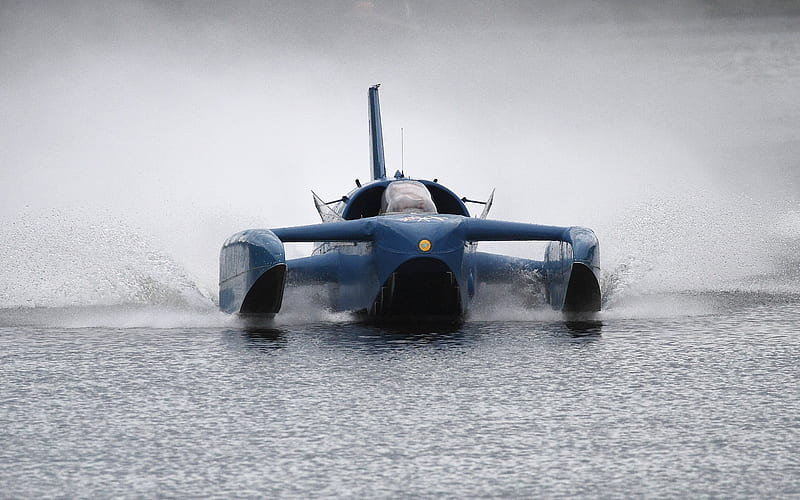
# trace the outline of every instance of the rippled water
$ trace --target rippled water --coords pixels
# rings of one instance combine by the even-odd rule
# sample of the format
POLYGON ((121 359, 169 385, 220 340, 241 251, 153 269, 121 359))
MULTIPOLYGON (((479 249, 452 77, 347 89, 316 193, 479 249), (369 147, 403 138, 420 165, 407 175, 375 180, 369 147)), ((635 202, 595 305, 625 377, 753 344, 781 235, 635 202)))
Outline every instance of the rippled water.
POLYGON ((4 311, 0 333, 0 489, 3 497, 78 496, 345 496, 544 497, 576 495, 594 497, 787 497, 800 495, 800 396, 798 360, 800 297, 740 294, 669 298, 695 304, 702 314, 639 317, 609 311, 592 323, 568 323, 555 318, 533 321, 468 321, 461 326, 385 327, 356 324, 340 316, 328 321, 247 328, 215 315, 142 308, 134 310, 100 310, 4 311), (216 326, 131 327, 139 325, 207 323, 216 326), (68 328, 46 325, 67 321, 97 325, 68 328), (108 327, 126 316, 127 327, 108 327))

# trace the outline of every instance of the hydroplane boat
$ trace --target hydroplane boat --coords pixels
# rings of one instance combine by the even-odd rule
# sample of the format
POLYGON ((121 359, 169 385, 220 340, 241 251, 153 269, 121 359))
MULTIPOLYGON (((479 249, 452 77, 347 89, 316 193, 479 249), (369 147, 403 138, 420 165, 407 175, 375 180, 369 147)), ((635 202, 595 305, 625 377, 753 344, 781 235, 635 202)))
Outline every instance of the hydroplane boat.
POLYGON ((493 202, 494 190, 484 204, 479 216, 471 216, 465 204, 474 201, 459 196, 436 180, 411 179, 399 171, 389 178, 386 174, 378 86, 368 89, 371 181, 363 184, 357 180, 355 190, 328 204, 311 191, 322 222, 304 226, 247 230, 234 234, 221 246, 219 307, 223 312, 272 317, 281 310, 286 286, 317 285, 327 292, 330 307, 336 311, 350 311, 377 319, 462 319, 484 285, 501 283, 512 284, 532 277, 542 285, 546 304, 565 313, 592 313, 601 309, 601 290, 599 284, 599 243, 593 231, 583 227, 561 227, 486 219, 493 202), (478 251, 478 243, 486 241, 549 241, 541 261, 478 251), (292 242, 316 242, 311 256, 286 260, 284 244, 292 242))

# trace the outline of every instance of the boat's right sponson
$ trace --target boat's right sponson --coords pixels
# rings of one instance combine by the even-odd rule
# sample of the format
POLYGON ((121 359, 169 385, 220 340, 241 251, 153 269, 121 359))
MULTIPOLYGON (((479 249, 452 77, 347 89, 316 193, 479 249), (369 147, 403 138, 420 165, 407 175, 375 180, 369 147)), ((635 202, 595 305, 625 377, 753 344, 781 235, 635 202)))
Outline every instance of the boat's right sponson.
POLYGON ((598 278, 599 268, 599 244, 593 231, 578 226, 569 229, 569 241, 554 241, 548 244, 545 256, 544 271, 548 298, 552 308, 568 312, 595 312, 601 310, 601 291, 598 278))

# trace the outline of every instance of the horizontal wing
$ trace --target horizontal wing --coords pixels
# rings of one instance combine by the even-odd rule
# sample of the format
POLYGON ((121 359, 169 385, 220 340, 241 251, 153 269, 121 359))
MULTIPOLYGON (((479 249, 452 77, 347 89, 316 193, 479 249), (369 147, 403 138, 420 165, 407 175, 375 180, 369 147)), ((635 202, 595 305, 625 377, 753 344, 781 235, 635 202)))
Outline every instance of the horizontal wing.
POLYGON ((336 241, 370 241, 373 235, 374 229, 373 221, 369 219, 360 219, 358 220, 344 221, 293 227, 274 229, 270 230, 283 242, 313 242, 336 241))
POLYGON ((570 241, 570 228, 493 220, 471 218, 463 221, 464 237, 465 241, 570 241))

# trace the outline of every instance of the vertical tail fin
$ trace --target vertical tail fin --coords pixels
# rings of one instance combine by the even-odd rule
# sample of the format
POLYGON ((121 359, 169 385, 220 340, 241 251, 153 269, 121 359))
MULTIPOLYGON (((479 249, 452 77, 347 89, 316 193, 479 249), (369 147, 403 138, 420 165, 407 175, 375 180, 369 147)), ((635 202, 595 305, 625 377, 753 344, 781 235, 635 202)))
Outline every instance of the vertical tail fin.
POLYGON ((386 177, 385 169, 384 150, 378 91, 380 84, 377 84, 369 88, 368 96, 369 112, 370 144, 370 156, 372 180, 383 179, 386 177))

